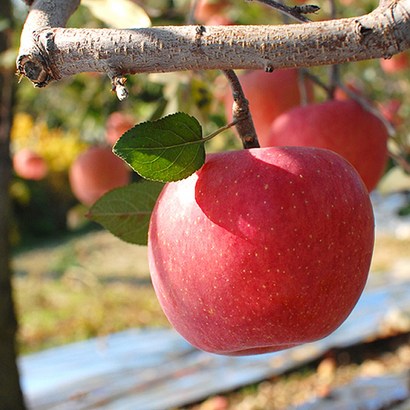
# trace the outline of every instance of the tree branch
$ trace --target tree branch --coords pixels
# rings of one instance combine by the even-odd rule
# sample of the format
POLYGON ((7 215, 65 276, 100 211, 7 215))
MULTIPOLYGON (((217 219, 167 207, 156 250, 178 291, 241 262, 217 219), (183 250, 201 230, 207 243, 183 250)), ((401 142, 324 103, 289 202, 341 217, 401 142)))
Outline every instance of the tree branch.
POLYGON ((383 57, 387 58, 410 47, 410 0, 400 0, 382 1, 378 8, 365 16, 308 23, 270 26, 170 26, 135 29, 69 29, 61 28, 78 5, 79 0, 38 0, 33 3, 22 33, 21 46, 17 61, 18 73, 27 77, 38 87, 46 86, 50 81, 57 80, 82 72, 92 71, 105 72, 112 78, 141 72, 168 72, 185 70, 236 69, 264 69, 268 71, 279 68, 325 65, 383 57))
POLYGON ((35 32, 40 29, 55 27, 64 27, 70 17, 80 4, 80 0, 75 0, 63 1, 59 0, 55 1, 51 0, 33 0, 25 3, 30 5, 30 10, 25 22, 20 39, 20 50, 17 64, 19 73, 26 76, 30 79, 35 77, 38 84, 50 80, 47 76, 49 60, 44 49, 44 44, 39 42, 35 32), (19 69, 19 66, 24 67, 23 72, 19 69))

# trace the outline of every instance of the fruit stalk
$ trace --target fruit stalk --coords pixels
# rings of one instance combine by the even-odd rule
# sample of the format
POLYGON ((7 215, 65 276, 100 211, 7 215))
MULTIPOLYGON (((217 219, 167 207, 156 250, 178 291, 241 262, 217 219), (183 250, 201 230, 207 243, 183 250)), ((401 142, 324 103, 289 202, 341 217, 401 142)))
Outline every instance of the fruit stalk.
POLYGON ((259 144, 252 118, 249 108, 249 103, 245 96, 238 78, 233 70, 224 70, 223 72, 226 77, 227 78, 232 89, 233 97, 232 114, 233 122, 236 122, 236 129, 242 142, 244 149, 255 148, 259 148, 259 144))

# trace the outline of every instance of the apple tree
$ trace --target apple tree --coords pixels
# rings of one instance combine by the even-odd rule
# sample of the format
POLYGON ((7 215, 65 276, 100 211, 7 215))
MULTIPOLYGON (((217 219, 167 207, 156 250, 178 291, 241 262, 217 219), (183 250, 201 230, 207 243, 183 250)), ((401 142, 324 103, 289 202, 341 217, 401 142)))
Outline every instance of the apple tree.
MULTIPOLYGON (((24 408, 23 396, 20 388, 18 370, 16 362, 16 354, 15 337, 17 330, 17 322, 12 295, 9 238, 11 214, 11 201, 8 194, 11 178, 11 164, 9 156, 9 142, 12 120, 15 89, 14 70, 4 66, 1 59, 0 80, 0 202, 0 320, 0 361, 1 365, 0 376, 0 401, 5 408, 12 408, 19 409, 24 408)), ((14 22, 12 15, 12 8, 11 1, 5 0, 0 9, 0 56, 4 56, 5 52, 10 48, 12 41, 12 34, 14 22)))
MULTIPOLYGON (((380 161, 387 159, 387 140, 392 133, 391 125, 363 96, 340 83, 337 64, 383 58, 392 59, 410 47, 410 0, 381 0, 377 7, 358 16, 336 18, 334 1, 329 1, 330 19, 310 21, 320 7, 313 5, 288 6, 273 0, 260 0, 267 8, 280 13, 289 24, 224 25, 200 15, 198 4, 187 18, 191 24, 118 29, 108 28, 66 28, 68 20, 80 4, 79 0, 30 0, 28 15, 22 31, 16 71, 40 88, 83 72, 105 73, 110 79, 113 90, 121 102, 128 97, 127 76, 148 73, 221 70, 232 90, 228 105, 232 110, 229 123, 205 135, 203 127, 196 118, 181 112, 135 125, 114 144, 113 151, 144 179, 109 192, 90 207, 89 216, 125 241, 148 245, 151 274, 158 297, 171 323, 193 344, 206 350, 224 354, 250 354, 276 350, 324 337, 336 328, 349 314, 364 287, 370 263, 374 236, 373 216, 368 192, 374 185, 366 186, 356 169, 338 154, 322 148, 335 149, 332 145, 315 143, 316 148, 303 148, 298 140, 295 147, 274 147, 278 142, 269 142, 270 125, 263 131, 257 119, 258 112, 269 107, 269 99, 258 106, 250 98, 257 85, 246 86, 248 80, 237 76, 233 70, 254 70, 274 77, 284 69, 303 68, 298 76, 300 99, 309 102, 312 84, 321 88, 330 98, 339 98, 338 107, 351 106, 342 100, 354 96, 353 107, 345 116, 356 115, 361 109, 371 113, 375 129, 383 129, 375 142, 369 139, 365 144, 381 146, 380 161), (206 156, 206 144, 223 131, 234 126, 244 149, 206 156), (328 84, 312 74, 306 68, 333 65, 328 84)), ((302 134, 313 115, 303 112, 290 121, 290 130, 278 131, 286 145, 288 135, 299 123, 302 134)), ((389 155, 408 171, 406 144, 396 139, 396 147, 389 155)), ((319 106, 317 119, 333 127, 335 112, 319 106)), ((254 99, 263 101, 263 88, 254 99)), ((341 140, 344 130, 333 132, 341 140)), ((282 100, 288 98, 289 91, 283 94, 282 100)))

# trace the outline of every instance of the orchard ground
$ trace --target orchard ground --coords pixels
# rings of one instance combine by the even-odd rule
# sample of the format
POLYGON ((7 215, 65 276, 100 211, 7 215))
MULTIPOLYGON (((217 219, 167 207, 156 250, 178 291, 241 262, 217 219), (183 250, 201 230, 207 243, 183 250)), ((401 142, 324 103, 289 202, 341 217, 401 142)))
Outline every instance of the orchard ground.
MULTIPOLYGON (((109 233, 99 229, 92 229, 85 232, 59 238, 29 247, 15 250, 13 261, 15 294, 20 322, 19 344, 22 354, 36 351, 96 336, 101 336, 132 327, 169 326, 156 298, 149 278, 146 248, 128 244, 119 240, 109 233)), ((382 233, 377 234, 374 255, 371 268, 371 275, 378 275, 384 272, 397 271, 405 275, 410 276, 410 222, 405 223, 403 230, 388 221, 389 211, 382 207, 379 212, 385 219, 382 224, 382 233)), ((235 403, 235 409, 244 408, 254 409, 259 407, 237 407, 245 398, 254 404, 272 395, 286 403, 286 397, 290 398, 295 396, 292 390, 301 391, 301 384, 309 390, 317 384, 319 373, 310 367, 275 381, 243 389, 229 397, 229 403, 235 403)), ((333 381, 341 383, 347 381, 362 371, 367 371, 371 363, 364 368, 353 365, 341 369, 333 381)), ((195 408, 216 409, 217 399, 211 399, 195 408)), ((386 368, 398 370, 403 363, 401 359, 396 361, 392 359, 386 368)), ((394 347, 387 347, 390 359, 394 356, 394 347)), ((407 339, 408 354, 410 358, 410 343, 407 339)), ((383 366, 378 362, 376 370, 383 366)))
MULTIPOLYGON (((146 248, 127 244, 121 241, 106 231, 98 230, 81 235, 48 242, 34 248, 16 252, 13 262, 15 273, 14 281, 20 324, 19 344, 22 353, 34 352, 50 347, 60 345, 133 327, 156 326, 170 326, 159 306, 150 281, 146 256, 146 248)), ((407 267, 410 276, 410 262, 408 254, 410 247, 410 237, 400 239, 389 235, 379 235, 376 240, 375 251, 371 270, 373 275, 402 266, 407 267)))
MULTIPOLYGON (((159 305, 150 281, 146 247, 132 245, 118 239, 108 232, 97 228, 86 229, 84 231, 42 242, 36 240, 34 245, 15 249, 13 261, 15 293, 20 323, 19 343, 22 354, 101 335, 133 327, 156 326, 170 326, 159 305)), ((375 248, 371 268, 371 275, 398 270, 410 276, 410 216, 401 218, 396 215, 396 211, 406 203, 403 195, 395 194, 386 201, 380 196, 374 196, 377 230, 375 248)))

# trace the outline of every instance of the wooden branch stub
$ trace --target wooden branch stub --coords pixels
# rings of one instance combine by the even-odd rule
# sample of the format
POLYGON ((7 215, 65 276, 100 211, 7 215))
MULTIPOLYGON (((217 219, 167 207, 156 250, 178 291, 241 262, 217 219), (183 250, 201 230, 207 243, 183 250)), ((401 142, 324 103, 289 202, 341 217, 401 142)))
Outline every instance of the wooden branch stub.
POLYGON ((38 56, 22 56, 17 63, 17 73, 18 75, 27 77, 36 87, 42 87, 48 84, 52 78, 47 72, 44 68, 44 61, 39 61, 38 56))
POLYGON ((53 29, 48 29, 45 31, 40 31, 39 33, 33 32, 33 38, 37 46, 34 53, 26 55, 20 55, 17 60, 17 74, 26 77, 32 82, 35 87, 45 87, 50 81, 59 79, 59 76, 57 72, 57 68, 51 69, 51 59, 47 57, 52 53, 56 51, 54 48, 54 36, 53 29), (44 39, 40 38, 43 34, 44 39))

